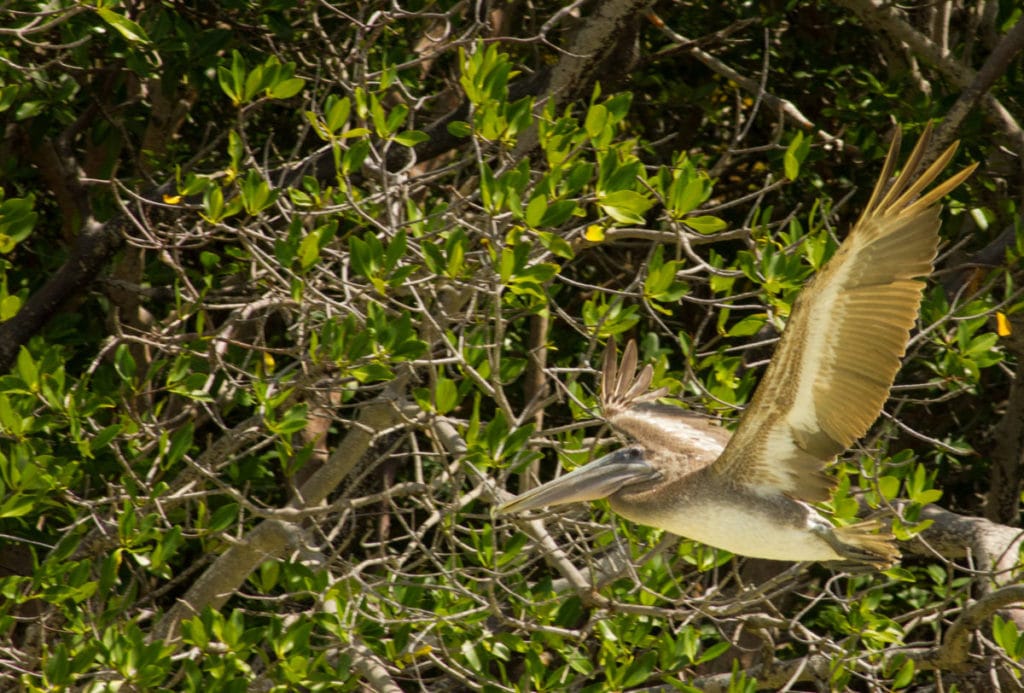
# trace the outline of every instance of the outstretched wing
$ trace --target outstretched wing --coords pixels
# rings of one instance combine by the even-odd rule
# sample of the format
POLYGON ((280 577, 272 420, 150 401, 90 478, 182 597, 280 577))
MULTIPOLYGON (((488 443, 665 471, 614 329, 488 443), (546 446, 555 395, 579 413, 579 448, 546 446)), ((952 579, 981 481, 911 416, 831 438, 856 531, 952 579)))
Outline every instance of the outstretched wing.
POLYGON ((649 391, 653 374, 652 366, 648 364, 637 374, 637 346, 631 339, 623 351, 621 364, 616 366, 616 346, 614 340, 610 340, 604 357, 602 384, 602 408, 605 419, 614 427, 632 437, 643 447, 649 450, 670 454, 680 460, 688 460, 692 469, 706 466, 715 460, 726 446, 731 434, 708 420, 676 407, 658 404, 654 401, 666 394, 666 387, 649 391))
POLYGON ((731 441, 712 469, 740 483, 777 490, 808 501, 826 500, 832 482, 822 471, 826 463, 867 431, 880 412, 900 364, 918 310, 924 283, 915 279, 930 274, 937 249, 941 197, 962 183, 973 172, 973 165, 917 197, 945 168, 958 147, 955 142, 920 176, 914 177, 931 132, 926 128, 898 179, 886 190, 899 149, 899 131, 895 134, 880 178, 864 212, 836 253, 799 295, 774 356, 731 441))

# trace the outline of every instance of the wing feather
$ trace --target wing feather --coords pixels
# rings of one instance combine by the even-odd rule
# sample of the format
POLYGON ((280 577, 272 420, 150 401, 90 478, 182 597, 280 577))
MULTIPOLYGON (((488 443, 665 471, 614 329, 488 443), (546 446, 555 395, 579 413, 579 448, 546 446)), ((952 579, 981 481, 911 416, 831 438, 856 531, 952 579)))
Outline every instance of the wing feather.
POLYGON ((653 402, 667 393, 666 387, 648 391, 653 377, 653 368, 648 364, 636 375, 638 359, 636 343, 631 340, 624 349, 620 365, 616 365, 616 346, 614 340, 610 340, 603 361, 601 404, 604 417, 612 426, 633 438, 645 449, 670 455, 691 470, 709 465, 720 455, 731 434, 707 419, 673 406, 658 404, 653 402))
POLYGON ((919 308, 924 283, 916 279, 931 273, 939 239, 939 199, 966 179, 975 167, 969 166, 923 195, 919 193, 937 178, 956 151, 956 142, 921 174, 916 174, 931 132, 927 127, 897 179, 889 186, 901 140, 898 131, 894 137, 881 176, 862 215, 838 251, 799 295, 775 354, 731 441, 712 468, 740 483, 781 492, 810 501, 827 499, 832 482, 823 472, 826 463, 867 431, 881 411, 900 363, 919 308))

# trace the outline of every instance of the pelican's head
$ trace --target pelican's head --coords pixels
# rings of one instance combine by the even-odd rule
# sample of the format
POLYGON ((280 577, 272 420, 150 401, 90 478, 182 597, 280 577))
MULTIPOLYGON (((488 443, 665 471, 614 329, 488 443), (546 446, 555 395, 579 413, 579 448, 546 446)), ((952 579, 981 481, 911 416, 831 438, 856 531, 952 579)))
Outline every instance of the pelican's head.
POLYGON ((630 446, 613 452, 567 474, 526 492, 503 504, 496 510, 500 514, 518 512, 549 506, 602 499, 611 496, 625 487, 639 483, 656 481, 662 478, 662 474, 647 461, 644 449, 637 446, 630 446))

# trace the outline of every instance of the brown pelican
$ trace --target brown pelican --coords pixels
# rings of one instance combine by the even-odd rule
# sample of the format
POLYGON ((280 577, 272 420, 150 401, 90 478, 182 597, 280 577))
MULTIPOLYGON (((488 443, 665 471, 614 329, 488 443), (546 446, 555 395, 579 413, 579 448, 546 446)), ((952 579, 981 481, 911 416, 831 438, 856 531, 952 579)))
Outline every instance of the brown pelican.
POLYGON ((601 403, 605 420, 637 442, 519 496, 498 508, 500 513, 518 512, 545 506, 607 498, 612 509, 628 519, 745 556, 792 561, 844 561, 884 568, 900 557, 892 538, 876 520, 837 527, 808 503, 828 500, 834 481, 823 472, 825 465, 867 431, 879 414, 895 377, 920 305, 924 277, 931 273, 939 239, 941 198, 963 182, 974 170, 973 164, 922 195, 922 190, 938 177, 955 153, 956 142, 919 176, 915 176, 931 131, 926 128, 899 177, 889 187, 901 140, 896 131, 880 178, 864 211, 836 253, 799 294, 773 358, 733 434, 676 407, 655 403, 665 389, 649 391, 653 371, 649 364, 636 376, 637 350, 632 340, 624 349, 621 366, 617 368, 615 342, 610 342, 604 358, 601 403))

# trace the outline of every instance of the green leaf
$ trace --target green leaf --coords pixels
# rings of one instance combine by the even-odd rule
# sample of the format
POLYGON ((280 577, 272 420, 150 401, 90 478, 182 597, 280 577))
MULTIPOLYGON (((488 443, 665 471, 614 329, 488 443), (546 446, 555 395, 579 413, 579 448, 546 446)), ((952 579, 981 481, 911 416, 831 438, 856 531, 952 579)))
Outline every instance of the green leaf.
POLYGON ((464 121, 453 121, 448 123, 446 127, 447 132, 453 136, 461 138, 468 137, 472 134, 472 126, 468 123, 464 121))
MULTIPOLYGON (((21 433, 23 427, 21 418, 14 410, 8 397, 0 393, 0 432, 18 435, 21 433)), ((0 461, 6 461, 0 454, 0 461)))
POLYGON ((612 122, 616 123, 622 120, 628 113, 633 96, 632 92, 628 91, 622 91, 609 98, 604 104, 610 115, 612 122))
POLYGON ((906 687, 912 682, 915 670, 915 664, 913 660, 908 658, 900 668, 893 680, 892 689, 898 689, 906 687))
POLYGON ((15 119, 19 121, 31 118, 43 112, 46 106, 45 102, 37 100, 28 100, 21 103, 15 111, 15 119))
POLYGON ((209 528, 210 532, 219 532, 223 531, 236 522, 238 518, 239 504, 232 502, 222 506, 215 511, 210 519, 209 528))
POLYGON ((916 503, 923 505, 934 503, 941 499, 943 494, 942 490, 936 489, 931 489, 919 492, 912 495, 911 500, 916 503))
POLYGON ((900 479, 894 476, 887 475, 879 478, 878 483, 879 489, 885 499, 892 500, 898 496, 900 484, 900 479))
POLYGON ((277 191, 271 189, 269 185, 256 170, 250 170, 243 181, 241 188, 241 201, 244 208, 249 215, 256 215, 274 203, 277 197, 277 191))
POLYGON ((12 198, 4 201, 0 206, 0 253, 9 253, 32 232, 39 216, 34 210, 35 197, 31 194, 23 198, 12 198))
POLYGON ((575 255, 571 245, 560 236, 550 232, 538 231, 537 234, 538 239, 545 248, 554 254, 565 259, 572 259, 575 255))
POLYGON ((620 165, 616 164, 617 159, 612 152, 602 160, 602 169, 598 189, 599 195, 605 195, 617 191, 632 191, 642 170, 641 162, 634 160, 620 165))
POLYGON ((638 686, 648 680, 653 674, 657 660, 657 653, 653 651, 647 651, 635 659, 628 667, 620 684, 622 689, 628 689, 638 686))
POLYGON ((234 85, 234 88, 240 95, 244 92, 246 84, 246 60, 238 50, 231 49, 231 81, 234 85))
POLYGON ((405 254, 407 247, 407 233, 403 230, 399 230, 389 243, 383 255, 382 264, 385 270, 389 272, 394 270, 398 262, 405 254))
POLYGON ((497 182, 493 172, 488 165, 481 163, 480 168, 480 187, 481 199, 485 208, 490 212, 494 213, 499 211, 500 203, 502 196, 497 189, 497 182))
POLYGON ((243 158, 245 154, 244 145, 241 137, 234 129, 228 132, 228 145, 227 149, 230 160, 230 171, 237 173, 241 166, 243 158))
MULTIPOLYGON (((360 139, 349 146, 348 150, 343 157, 342 166, 343 173, 347 175, 361 167, 364 160, 369 153, 370 149, 370 143, 365 139, 360 139)), ((343 136, 348 137, 353 131, 347 131, 343 136)), ((363 134, 369 134, 364 132, 363 134)))
POLYGON ((217 68, 218 82, 223 92, 231 98, 232 102, 236 105, 240 102, 240 95, 235 90, 230 70, 222 66, 217 68))
POLYGON ((244 59, 239 51, 233 49, 232 54, 232 60, 230 69, 222 67, 218 68, 218 72, 219 80, 223 90, 231 97, 233 102, 237 107, 244 99, 246 79, 246 67, 244 59))
POLYGON ((0 300, 0 321, 5 321, 15 316, 21 308, 22 302, 18 296, 14 295, 9 295, 0 300))
POLYGON ((408 130, 394 136, 393 140, 401 145, 409 147, 414 147, 419 144, 424 142, 429 141, 430 137, 424 132, 417 130, 408 130))
POLYGON ((685 225, 702 234, 709 234, 718 232, 727 228, 727 223, 720 218, 708 215, 701 215, 703 216, 689 217, 684 220, 685 225))
POLYGON ((446 264, 445 257, 441 248, 435 242, 428 240, 423 243, 421 247, 424 257, 424 263, 429 271, 436 274, 442 273, 446 264))
POLYGON ((566 188, 566 194, 570 195, 574 195, 580 192, 591 180, 594 174, 594 164, 586 161, 579 161, 574 164, 565 179, 564 184, 566 188))
POLYGON ((465 659, 471 670, 479 674, 483 674, 483 668, 475 642, 466 640, 461 646, 461 651, 465 659))
POLYGON ((6 111, 18 101, 18 97, 21 90, 20 85, 9 85, 0 87, 0 112, 6 111))
POLYGON ((351 108, 351 101, 347 96, 339 99, 331 95, 328 99, 325 117, 325 123, 331 133, 337 133, 348 120, 351 108))
POLYGON ((98 452, 106 449, 107 445, 122 431, 122 424, 115 424, 106 427, 97 433, 89 442, 90 451, 94 454, 98 452))
POLYGON ((534 227, 540 226, 548 206, 547 200, 544 195, 538 195, 531 199, 525 211, 525 221, 529 226, 534 227))
POLYGON ((255 97, 258 92, 262 89, 267 80, 266 80, 263 66, 258 66, 249 72, 245 79, 243 84, 242 97, 243 101, 248 101, 255 97))
POLYGON ((607 108, 600 104, 594 104, 588 111, 585 119, 584 128, 591 139, 597 139, 604 131, 608 123, 609 114, 607 108))
POLYGON ((315 233, 310 233, 302 239, 299 245, 297 255, 301 269, 305 271, 309 269, 319 261, 319 252, 320 248, 319 241, 315 233))
POLYGON ((452 411, 458 403, 458 391, 455 382, 447 378, 439 377, 434 392, 434 401, 437 413, 443 415, 452 411))
POLYGON ((269 96, 276 99, 285 99, 293 97, 301 91, 305 85, 305 79, 293 77, 276 83, 270 87, 269 96))
POLYGON ((130 383, 136 374, 136 363, 131 353, 129 345, 125 343, 122 343, 116 348, 114 360, 115 369, 122 379, 130 383))
POLYGON ((687 214, 706 200, 710 193, 710 181, 705 175, 691 178, 687 181, 680 194, 678 205, 678 209, 673 210, 680 214, 687 214))
POLYGON ((606 619, 597 620, 597 627, 600 632, 602 640, 609 643, 614 643, 620 641, 618 636, 606 619))
POLYGON ((178 463, 192 446, 194 434, 194 423, 190 421, 174 432, 171 437, 170 445, 165 458, 165 467, 169 468, 178 463))
POLYGON ((381 137, 385 137, 389 134, 386 115, 383 106, 375 94, 370 94, 370 103, 369 107, 371 119, 373 123, 376 134, 381 137))
POLYGON ((553 227, 562 226, 579 208, 575 200, 557 200, 549 204, 540 222, 539 226, 553 227))
POLYGON ((398 130, 404 123, 408 117, 409 109, 405 104, 399 103, 391 109, 387 116, 386 123, 386 131, 388 136, 398 130))
POLYGON ((655 203, 638 192, 630 190, 618 190, 599 196, 598 203, 601 209, 619 223, 632 224, 642 224, 644 220, 642 215, 655 203))
POLYGON ((289 435, 305 429, 308 425, 308 405, 305 403, 300 403, 289 408, 280 420, 272 422, 268 422, 268 428, 278 435, 289 435))
POLYGON ((731 647, 731 643, 724 641, 715 644, 705 650, 694 662, 695 665, 699 665, 714 660, 723 654, 731 647))
POLYGON ((100 8, 96 10, 101 18, 120 33, 126 40, 136 43, 149 43, 150 41, 144 30, 140 25, 124 16, 104 8, 100 8))
POLYGON ((26 347, 21 346, 18 353, 17 360, 17 370, 19 375, 28 388, 34 392, 38 391, 39 387, 39 373, 37 365, 26 347))
POLYGON ((8 518, 21 517, 33 511, 37 503, 36 497, 32 495, 14 494, 7 497, 0 505, 0 518, 8 518))
POLYGON ((756 334, 765 326, 767 319, 767 315, 763 313, 759 313, 746 316, 730 328, 727 334, 732 337, 748 337, 756 334))
POLYGON ((810 141, 805 138, 803 132, 798 131, 787 148, 784 157, 784 170, 786 178, 790 180, 795 180, 799 174, 800 168, 809 151, 810 145, 810 141))
POLYGON ((273 590, 278 583, 280 576, 280 562, 275 559, 265 561, 260 565, 259 572, 259 583, 261 590, 267 593, 273 590))
POLYGON ((913 584, 917 582, 917 578, 916 574, 909 570, 896 566, 888 569, 884 571, 884 574, 892 579, 913 584))

